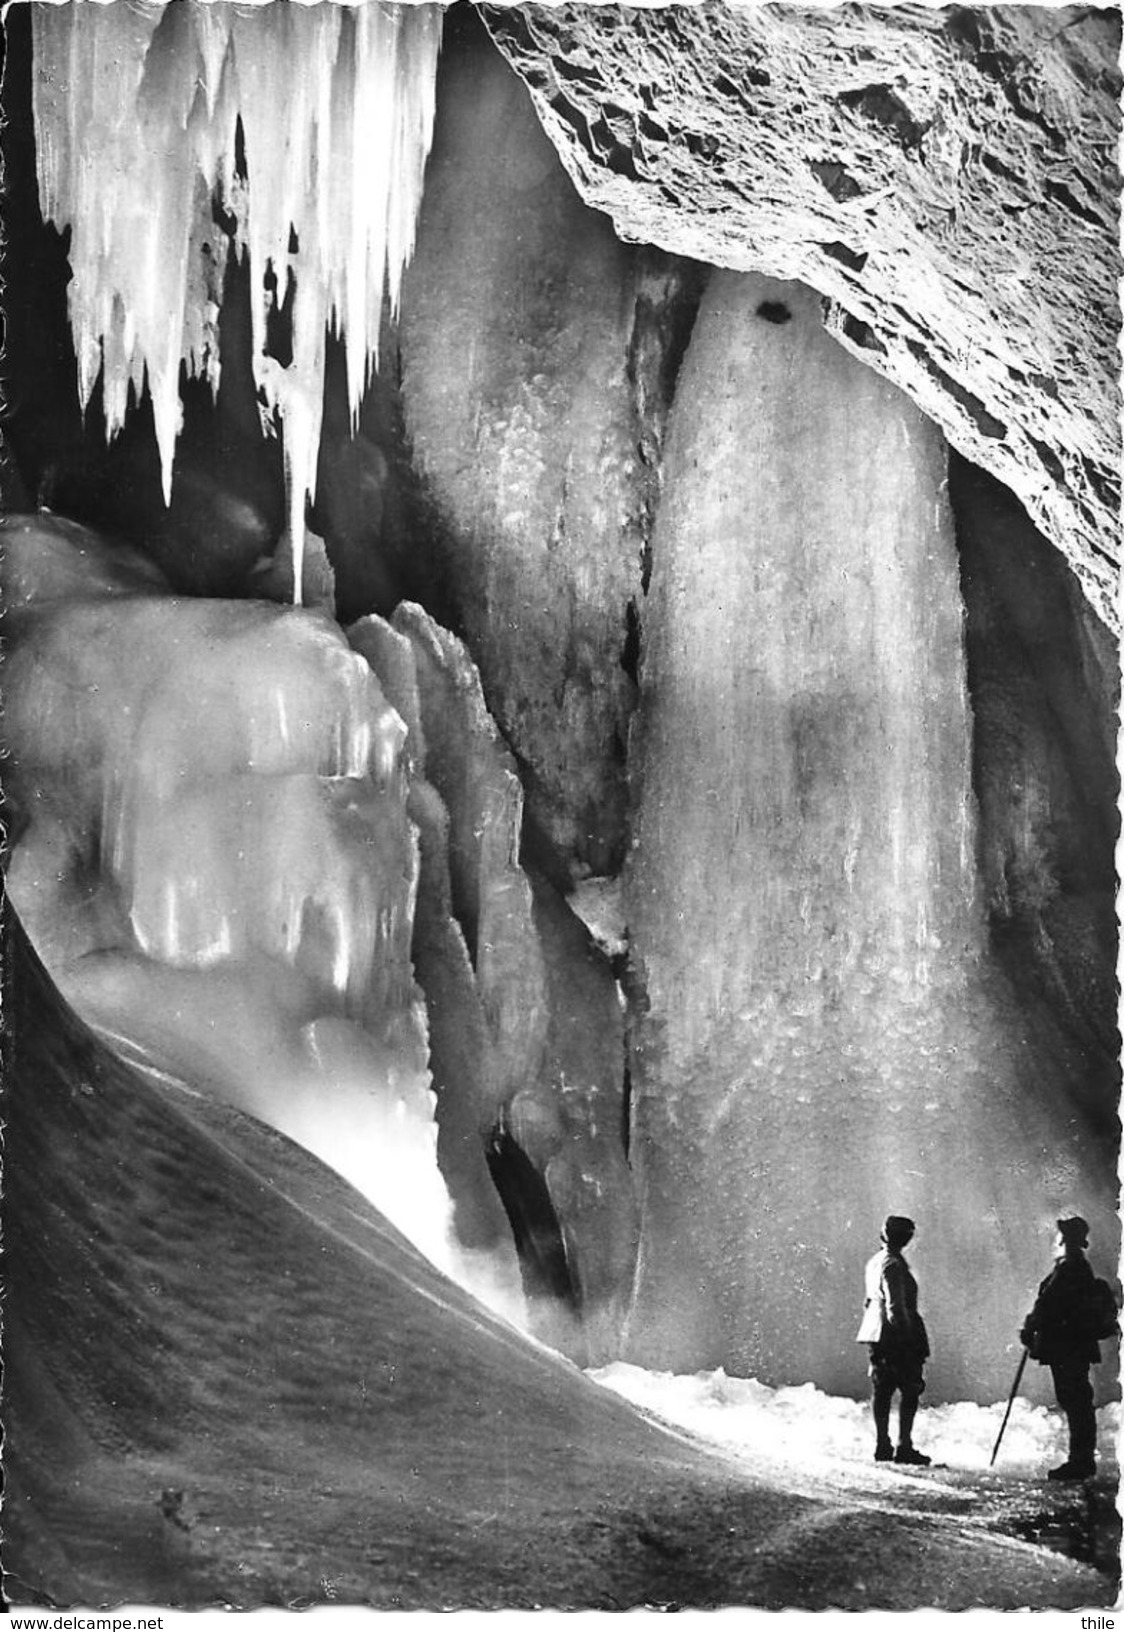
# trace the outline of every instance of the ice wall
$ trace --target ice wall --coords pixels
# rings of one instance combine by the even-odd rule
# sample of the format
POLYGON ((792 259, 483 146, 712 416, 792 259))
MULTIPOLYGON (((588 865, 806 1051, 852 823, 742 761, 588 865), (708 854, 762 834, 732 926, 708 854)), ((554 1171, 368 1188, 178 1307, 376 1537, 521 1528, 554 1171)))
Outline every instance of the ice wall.
POLYGON ((956 519, 967 620, 967 661, 974 716, 973 779, 979 805, 980 880, 993 946, 1030 1006, 1046 1005, 1073 1035, 1087 1056, 1082 1093, 1086 1110, 1113 1139, 1119 1075, 1115 845, 1119 831, 1119 778, 1116 766, 1120 680, 1119 649, 1085 598, 1067 562, 1034 527, 1018 500, 995 480, 954 455, 950 462, 950 492, 956 519))
POLYGON ((623 1013, 615 980, 583 924, 549 883, 526 872, 521 861, 522 792, 514 763, 484 705, 478 673, 466 649, 416 604, 402 603, 390 622, 370 615, 348 630, 350 643, 365 655, 408 727, 409 815, 418 830, 421 862, 412 956, 427 1008, 430 1070, 438 1100, 439 1154, 456 1206, 457 1235, 463 1244, 480 1249, 512 1235, 487 1166, 507 1151, 519 1176, 504 1198, 525 1229, 524 1266, 534 1330, 579 1360, 615 1354, 635 1256, 635 1208, 622 1137, 623 1013), (532 1188, 542 1211, 527 1219, 528 1195, 521 1183, 532 1188))
POLYGON ((498 1201, 485 1167, 483 1151, 508 1099, 538 1077, 546 1024, 542 960, 532 921, 530 888, 518 862, 522 793, 512 762, 485 708, 475 667, 463 645, 416 605, 403 602, 390 623, 371 615, 349 629, 349 640, 379 674, 409 724, 409 812, 419 836, 421 868, 413 957, 428 1003, 431 1058, 445 1157, 458 1200, 458 1226, 469 1245, 491 1240, 499 1214, 498 1201))
POLYGON ((434 1256, 444 1253, 452 1209, 437 1168, 425 1020, 410 958, 418 867, 417 841, 406 810, 405 725, 387 702, 368 664, 322 615, 258 603, 176 599, 152 568, 81 529, 43 516, 10 520, 4 525, 6 814, 12 849, 7 875, 11 899, 64 995, 146 1066, 248 1111, 306 1145, 351 1180, 434 1256))
POLYGON ((897 391, 847 356, 822 330, 818 299, 807 290, 749 275, 717 274, 706 293, 676 395, 644 622, 641 707, 634 738, 634 847, 626 884, 633 966, 645 1013, 634 1029, 634 1156, 642 1207, 640 1260, 626 1352, 639 1362, 682 1370, 714 1363, 776 1384, 810 1378, 842 1392, 862 1387, 862 1354, 853 1343, 862 1270, 886 1211, 907 1212, 919 1222, 918 1261, 936 1352, 935 1389, 993 1399, 1007 1387, 1020 1316, 1043 1266, 1047 1224, 1065 1206, 1097 1219, 1105 1245, 1115 1237, 1110 1165, 1087 1148, 1066 1103, 1078 1066, 1056 1034, 1021 1017, 985 959, 976 895, 970 745, 957 565, 941 437, 897 391))
POLYGON ((219 5, 180 0, 168 5, 36 4, 33 9, 38 180, 43 217, 71 230, 69 308, 83 409, 101 376, 107 436, 121 430, 130 395, 150 391, 167 504, 171 496, 174 448, 182 417, 179 389, 180 364, 216 385, 219 371, 218 310, 229 230, 237 254, 249 253, 256 289, 252 306, 254 373, 264 410, 282 423, 297 598, 306 502, 315 490, 323 394, 325 333, 329 323, 346 338, 351 413, 354 422, 378 341, 385 295, 396 308, 402 268, 409 257, 431 133, 442 10, 432 5, 219 5), (287 309, 291 357, 284 356, 270 332, 271 317, 287 309), (216 227, 211 202, 217 194, 231 220, 227 230, 216 227))
POLYGON ((565 866, 602 874, 620 864, 625 804, 624 747, 634 688, 619 659, 627 637, 627 603, 639 591, 646 487, 629 365, 633 302, 629 253, 603 218, 585 210, 536 120, 528 96, 480 32, 445 57, 441 104, 418 230, 418 251, 404 281, 402 313, 403 400, 417 474, 441 552, 448 597, 479 666, 489 707, 524 768, 529 814, 565 866))
POLYGON ((550 1023, 539 1081, 513 1099, 509 1127, 542 1171, 558 1215, 582 1328, 571 1336, 565 1351, 594 1365, 602 1355, 618 1355, 635 1265, 638 1237, 638 1211, 626 1153, 625 1013, 621 994, 607 960, 601 955, 584 923, 543 880, 535 888, 534 917, 544 960, 550 1023))

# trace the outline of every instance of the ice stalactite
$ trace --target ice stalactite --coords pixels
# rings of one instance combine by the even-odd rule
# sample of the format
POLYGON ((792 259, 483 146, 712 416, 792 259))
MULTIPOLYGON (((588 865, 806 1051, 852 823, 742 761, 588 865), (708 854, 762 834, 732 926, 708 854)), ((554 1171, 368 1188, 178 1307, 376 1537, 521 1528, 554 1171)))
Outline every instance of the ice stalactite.
POLYGON ((632 1157, 641 1187, 640 1264, 627 1353, 642 1363, 685 1369, 714 1362, 773 1383, 815 1379, 845 1392, 863 1386, 863 1358, 853 1341, 862 1265, 888 1210, 919 1220, 919 1260, 934 1337, 933 1392, 993 1399, 1005 1386, 1023 1304, 1040 1274, 1044 1226, 1065 1207, 1096 1218, 1104 1242, 1114 1234, 1111 1175, 1071 1108, 1076 1062, 1044 1018, 1022 1013, 987 958, 977 889, 962 611, 942 437, 895 389, 846 355, 823 331, 817 297, 803 288, 748 275, 717 274, 705 294, 673 409, 644 636, 635 756, 635 839, 626 892, 634 977, 648 1006, 636 1029, 632 1157))
POLYGON ((36 4, 33 9, 38 175, 42 216, 71 231, 69 308, 83 409, 101 373, 107 436, 122 429, 131 391, 138 401, 148 380, 166 502, 170 501, 175 444, 181 420, 180 365, 216 387, 220 365, 217 318, 228 239, 212 216, 216 197, 231 217, 234 252, 249 254, 256 290, 253 306, 253 370, 264 412, 283 426, 295 600, 300 598, 305 505, 315 494, 328 326, 345 335, 353 423, 377 349, 385 297, 396 309, 401 275, 410 254, 432 128, 442 10, 436 5, 267 4, 244 7, 187 0, 134 4, 36 4), (292 358, 270 354, 270 313, 288 307, 292 358))

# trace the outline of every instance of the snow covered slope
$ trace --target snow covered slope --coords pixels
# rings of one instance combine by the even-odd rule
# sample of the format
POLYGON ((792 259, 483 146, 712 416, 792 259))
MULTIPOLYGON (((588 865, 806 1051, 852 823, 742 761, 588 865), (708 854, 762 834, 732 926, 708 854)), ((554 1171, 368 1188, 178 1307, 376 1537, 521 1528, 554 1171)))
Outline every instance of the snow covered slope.
POLYGON ((783 1492, 662 1429, 490 1315, 430 1267, 358 1193, 288 1140, 247 1116, 125 1068, 63 1004, 9 911, 6 1004, 6 1233, 11 1265, 6 1317, 6 1590, 15 1603, 285 1604, 368 1603, 382 1607, 624 1607, 641 1603, 794 1605, 1085 1605, 1109 1601, 1108 1576, 951 1517, 910 1510, 909 1498, 850 1499, 837 1487, 826 1500, 783 1492))

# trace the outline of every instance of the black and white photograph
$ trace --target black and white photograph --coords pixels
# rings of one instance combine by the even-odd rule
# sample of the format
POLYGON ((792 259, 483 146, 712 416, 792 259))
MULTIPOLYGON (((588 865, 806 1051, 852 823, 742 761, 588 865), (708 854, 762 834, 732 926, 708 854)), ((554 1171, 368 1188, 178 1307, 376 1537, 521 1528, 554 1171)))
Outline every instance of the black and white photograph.
POLYGON ((1121 12, 1109 6, 324 0, 13 0, 3 13, 0 493, 2 875, 2 1600, 22 1628, 217 1629, 217 1614, 347 1609, 349 1628, 401 1611, 1032 1611, 1102 1632, 1120 1598, 1119 840, 1121 12))

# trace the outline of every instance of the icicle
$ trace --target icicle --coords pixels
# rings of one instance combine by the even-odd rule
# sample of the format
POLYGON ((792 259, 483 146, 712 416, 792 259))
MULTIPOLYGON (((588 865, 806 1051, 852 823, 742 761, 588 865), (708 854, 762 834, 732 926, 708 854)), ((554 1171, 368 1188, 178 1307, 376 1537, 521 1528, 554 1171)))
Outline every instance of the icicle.
POLYGON ((322 407, 327 325, 345 337, 351 419, 356 424, 372 361, 376 361, 384 297, 396 310, 403 267, 409 258, 433 123, 435 75, 443 15, 439 5, 262 4, 248 10, 201 0, 68 2, 33 7, 38 178, 43 216, 72 229, 70 308, 83 410, 101 373, 107 438, 122 429, 131 391, 150 389, 165 501, 170 503, 175 443, 180 427, 179 367, 217 387, 220 365, 217 320, 227 242, 211 221, 211 200, 217 193, 235 219, 235 253, 248 253, 256 284, 252 323, 255 377, 265 414, 282 426, 296 602, 301 599, 305 504, 314 499, 322 407), (281 304, 291 288, 292 358, 286 367, 266 353, 270 275, 281 304), (246 177, 235 174, 235 131, 242 121, 246 177))

